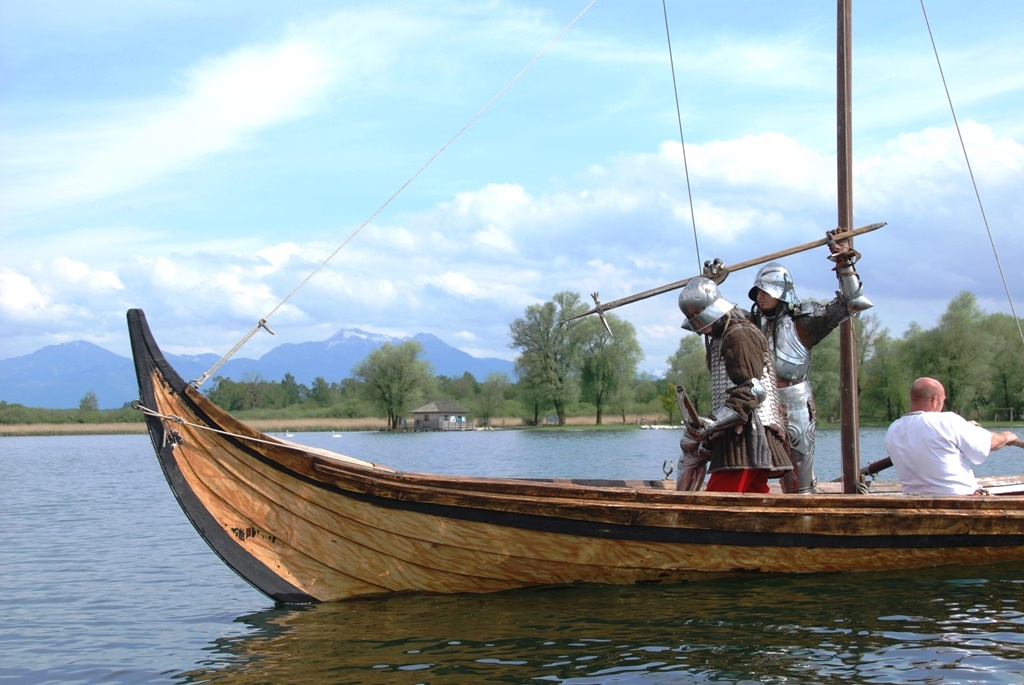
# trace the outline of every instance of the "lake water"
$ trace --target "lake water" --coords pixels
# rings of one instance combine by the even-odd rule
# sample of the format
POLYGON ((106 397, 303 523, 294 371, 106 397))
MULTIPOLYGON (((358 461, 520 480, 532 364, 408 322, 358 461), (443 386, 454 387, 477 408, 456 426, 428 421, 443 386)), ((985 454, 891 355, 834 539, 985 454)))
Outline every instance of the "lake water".
MULTIPOLYGON (((1024 683, 1024 564, 886 574, 747 577, 666 587, 576 587, 524 590, 484 596, 402 596, 299 608, 280 608, 234 575, 203 543, 178 507, 160 471, 147 436, 0 437, 0 683, 496 683, 653 685, 708 683, 1024 683)), ((293 439, 408 470, 535 477, 661 478, 663 462, 677 457, 678 430, 618 431, 506 431, 434 434, 299 433, 293 439)), ((825 429, 819 433, 818 476, 824 480, 839 476, 838 433, 825 429)), ((860 440, 863 464, 881 457, 882 430, 865 429, 860 440)), ((994 454, 984 474, 1019 469, 1020 453, 1009 449, 994 454)))

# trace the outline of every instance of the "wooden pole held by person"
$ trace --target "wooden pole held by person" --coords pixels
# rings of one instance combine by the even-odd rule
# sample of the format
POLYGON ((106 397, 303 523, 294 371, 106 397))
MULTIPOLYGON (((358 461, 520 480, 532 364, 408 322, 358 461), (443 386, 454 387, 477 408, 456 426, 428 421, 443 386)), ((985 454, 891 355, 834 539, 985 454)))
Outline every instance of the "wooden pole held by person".
MULTIPOLYGON (((888 222, 880 222, 842 232, 813 241, 766 255, 726 266, 729 273, 772 261, 828 244, 833 241, 840 242, 885 226, 888 222)), ((701 276, 699 275, 670 283, 645 291, 628 296, 603 304, 597 300, 597 293, 592 294, 595 300, 595 307, 581 314, 562 320, 562 324, 593 314, 603 314, 612 309, 639 301, 684 287, 689 281, 701 276)))

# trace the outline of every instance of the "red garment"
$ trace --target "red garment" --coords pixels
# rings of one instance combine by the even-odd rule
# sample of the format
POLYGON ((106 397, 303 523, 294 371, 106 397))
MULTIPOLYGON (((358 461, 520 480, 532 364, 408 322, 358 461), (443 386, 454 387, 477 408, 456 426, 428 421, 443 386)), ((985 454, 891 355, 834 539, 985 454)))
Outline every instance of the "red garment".
POLYGON ((769 471, 765 469, 733 469, 729 470, 720 470, 711 474, 706 485, 706 491, 748 493, 769 493, 768 479, 769 471))

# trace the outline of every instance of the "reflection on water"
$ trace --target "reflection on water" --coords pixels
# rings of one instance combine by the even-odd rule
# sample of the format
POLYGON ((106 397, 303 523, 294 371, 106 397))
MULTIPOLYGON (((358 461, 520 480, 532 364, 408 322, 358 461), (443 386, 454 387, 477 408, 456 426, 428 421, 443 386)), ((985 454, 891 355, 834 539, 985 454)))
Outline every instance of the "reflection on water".
POLYGON ((721 580, 670 587, 567 587, 529 590, 482 596, 405 596, 262 612, 238 618, 252 629, 245 638, 223 638, 211 646, 208 665, 177 675, 185 682, 292 683, 575 683, 683 683, 716 682, 780 683, 865 682, 879 683, 1024 682, 1024 564, 989 568, 984 578, 968 568, 902 574, 839 575, 721 580))
MULTIPOLYGON (((161 473, 147 435, 0 438, 0 590, 4 620, 0 622, 0 682, 21 684, 203 682, 278 683, 552 683, 637 685, 720 682, 1022 683, 1024 565, 879 575, 733 578, 666 587, 579 587, 538 589, 483 596, 407 596, 280 610, 237 577, 207 548, 183 515, 161 473)), ((660 478, 662 460, 678 453, 677 431, 502 431, 459 434, 297 434, 295 439, 411 470, 544 477, 660 478)), ((838 472, 838 436, 834 430, 819 433, 819 479, 838 472)), ((861 434, 862 455, 872 455, 885 431, 869 430, 861 434)), ((1020 465, 1000 451, 991 461, 1006 468, 1020 465)))

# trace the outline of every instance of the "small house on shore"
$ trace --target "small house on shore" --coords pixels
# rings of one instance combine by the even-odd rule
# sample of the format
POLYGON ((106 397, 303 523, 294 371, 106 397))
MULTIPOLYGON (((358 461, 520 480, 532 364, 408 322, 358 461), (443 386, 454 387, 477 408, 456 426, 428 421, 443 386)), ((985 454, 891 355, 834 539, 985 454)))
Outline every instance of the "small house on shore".
POLYGON ((437 431, 468 430, 472 429, 472 424, 467 418, 468 410, 452 402, 443 400, 431 402, 411 412, 413 419, 413 431, 437 431))

